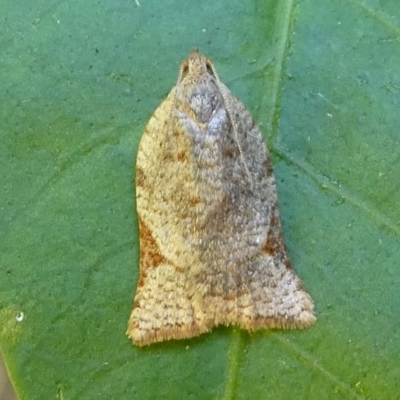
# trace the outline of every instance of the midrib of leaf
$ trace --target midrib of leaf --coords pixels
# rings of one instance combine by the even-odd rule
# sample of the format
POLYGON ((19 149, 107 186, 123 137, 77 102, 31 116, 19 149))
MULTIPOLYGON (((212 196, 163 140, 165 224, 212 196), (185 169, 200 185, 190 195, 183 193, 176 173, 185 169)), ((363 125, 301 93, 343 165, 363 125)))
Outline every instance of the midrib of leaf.
POLYGON ((281 22, 279 38, 280 39, 277 45, 277 50, 275 66, 273 75, 274 77, 271 90, 271 103, 273 107, 266 111, 267 115, 266 121, 267 121, 269 135, 272 139, 276 134, 277 130, 277 126, 274 127, 273 122, 274 120, 278 119, 279 109, 280 90, 282 86, 282 74, 284 69, 285 59, 290 43, 290 38, 292 30, 292 18, 294 6, 294 0, 289 0, 286 2, 282 2, 282 9, 279 14, 281 22))
MULTIPOLYGON (((273 129, 273 121, 279 111, 278 103, 279 101, 282 78, 282 72, 284 68, 284 62, 288 47, 289 47, 292 28, 291 24, 294 5, 294 0, 289 0, 281 3, 282 7, 278 15, 281 22, 280 29, 279 41, 277 45, 277 51, 274 72, 274 78, 272 83, 271 94, 273 107, 267 110, 267 124, 271 133, 273 129)), ((238 328, 233 328, 231 343, 229 350, 228 361, 228 376, 224 394, 222 400, 231 400, 236 398, 237 389, 242 358, 245 345, 243 335, 238 328)))
POLYGON ((242 331, 238 328, 233 328, 231 338, 232 336, 231 343, 229 348, 228 363, 228 377, 226 386, 224 394, 222 398, 224 400, 230 400, 235 398, 235 394, 237 390, 237 386, 240 367, 244 345, 244 341, 242 331))

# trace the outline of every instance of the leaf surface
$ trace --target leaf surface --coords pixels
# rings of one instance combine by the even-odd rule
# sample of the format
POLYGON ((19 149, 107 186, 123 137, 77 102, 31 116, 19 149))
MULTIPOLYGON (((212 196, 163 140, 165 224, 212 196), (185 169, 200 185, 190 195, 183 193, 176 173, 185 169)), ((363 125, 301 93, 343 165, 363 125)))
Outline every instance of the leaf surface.
POLYGON ((180 399, 400 399, 400 326, 399 322, 400 196, 399 172, 400 154, 400 11, 397 0, 338 0, 198 2, 141 0, 122 3, 107 1, 38 1, 34 3, 7 2, 1 19, 0 118, 0 200, 0 347, 19 399, 180 399), (318 322, 306 331, 273 331, 250 334, 231 328, 220 328, 192 340, 169 342, 142 349, 134 348, 124 336, 138 274, 138 233, 134 196, 133 169, 139 141, 149 117, 177 80, 179 64, 195 46, 212 59, 222 80, 248 106, 262 129, 273 157, 287 247, 294 266, 316 304, 318 322))

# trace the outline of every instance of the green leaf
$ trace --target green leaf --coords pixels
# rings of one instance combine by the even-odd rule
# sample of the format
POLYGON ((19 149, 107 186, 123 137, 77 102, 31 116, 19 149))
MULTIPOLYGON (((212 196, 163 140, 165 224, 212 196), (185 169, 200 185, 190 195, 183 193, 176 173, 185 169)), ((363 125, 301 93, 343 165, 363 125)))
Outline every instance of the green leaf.
POLYGON ((400 326, 399 322, 400 196, 399 172, 400 152, 400 10, 397 0, 339 0, 194 2, 166 0, 60 2, 40 0, 36 2, 8 2, 2 7, 0 73, 1 100, 0 193, 0 346, 19 399, 347 399, 400 399, 400 326), (221 78, 250 109, 265 135, 273 156, 286 241, 294 267, 315 301, 318 319, 315 326, 305 331, 269 331, 252 334, 224 326, 192 340, 166 342, 139 350, 124 337, 138 273, 138 232, 134 198, 133 170, 138 144, 148 118, 176 82, 179 64, 195 46, 213 60, 221 78))

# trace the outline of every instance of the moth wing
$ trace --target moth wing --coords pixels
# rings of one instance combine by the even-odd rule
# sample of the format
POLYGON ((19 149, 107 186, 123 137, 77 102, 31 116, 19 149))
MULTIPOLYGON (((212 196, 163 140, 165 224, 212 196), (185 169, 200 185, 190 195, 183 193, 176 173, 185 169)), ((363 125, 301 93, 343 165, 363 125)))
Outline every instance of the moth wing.
POLYGON ((237 292, 235 307, 228 303, 233 301, 230 295, 224 302, 220 302, 221 309, 220 314, 226 316, 219 322, 224 323, 237 323, 244 329, 253 330, 263 328, 305 328, 313 324, 316 320, 313 303, 310 296, 306 292, 301 281, 294 272, 285 247, 279 212, 276 184, 269 153, 262 134, 250 113, 241 101, 236 98, 224 84, 220 83, 237 141, 241 152, 243 165, 246 169, 253 187, 252 196, 245 202, 258 209, 260 213, 267 213, 267 224, 264 229, 264 235, 259 235, 257 222, 253 223, 254 231, 242 231, 243 236, 249 238, 247 245, 257 247, 256 255, 251 262, 245 264, 240 261, 237 266, 238 274, 236 278, 237 292), (234 310, 231 314, 226 310, 234 310))
POLYGON ((204 321, 202 312, 194 307, 189 298, 186 289, 187 269, 199 261, 196 253, 191 251, 190 222, 193 211, 190 207, 190 199, 176 195, 177 185, 185 184, 187 188, 183 192, 195 197, 196 187, 192 170, 187 164, 191 162, 189 148, 190 144, 184 135, 179 134, 180 124, 174 123, 175 119, 170 110, 174 100, 173 89, 168 97, 156 110, 147 125, 139 146, 136 167, 136 197, 140 236, 140 273, 133 308, 128 325, 127 334, 136 345, 140 346, 164 340, 185 338, 197 335, 210 329, 204 321), (187 240, 183 240, 182 232, 188 232, 187 240), (177 180, 176 185, 172 181, 175 176, 177 180))

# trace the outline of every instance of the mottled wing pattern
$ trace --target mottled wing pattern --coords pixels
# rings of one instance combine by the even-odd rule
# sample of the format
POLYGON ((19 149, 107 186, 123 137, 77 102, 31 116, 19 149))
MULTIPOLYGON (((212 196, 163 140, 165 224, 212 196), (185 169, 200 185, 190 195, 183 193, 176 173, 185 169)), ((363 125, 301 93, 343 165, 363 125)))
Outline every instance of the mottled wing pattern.
POLYGON ((177 85, 152 116, 145 130, 139 148, 136 167, 136 192, 140 231, 140 274, 132 313, 129 322, 127 333, 136 345, 140 346, 159 341, 192 337, 209 330, 214 326, 236 324, 250 331, 262 328, 305 328, 316 322, 312 302, 292 268, 284 245, 278 207, 276 185, 268 151, 260 131, 247 109, 220 81, 211 62, 195 50, 182 65, 177 85))
POLYGON ((191 165, 192 161, 186 136, 180 133, 180 126, 172 123, 171 107, 174 101, 174 95, 172 90, 170 95, 157 109, 151 118, 141 139, 136 164, 136 198, 139 221, 140 237, 140 274, 133 308, 129 322, 127 333, 136 345, 143 345, 163 340, 184 338, 200 334, 208 329, 194 308, 190 300, 186 289, 187 269, 198 262, 198 255, 192 251, 192 242, 189 230, 190 221, 194 218, 192 208, 196 206, 196 185, 191 165), (180 190, 183 183, 185 190, 180 190), (187 238, 183 237, 186 230, 187 238), (175 178, 177 183, 172 182, 175 178))

